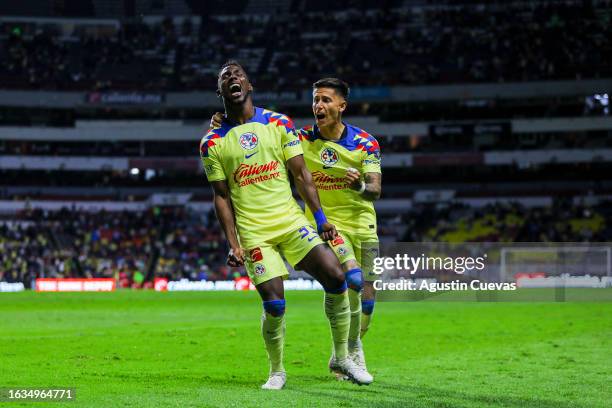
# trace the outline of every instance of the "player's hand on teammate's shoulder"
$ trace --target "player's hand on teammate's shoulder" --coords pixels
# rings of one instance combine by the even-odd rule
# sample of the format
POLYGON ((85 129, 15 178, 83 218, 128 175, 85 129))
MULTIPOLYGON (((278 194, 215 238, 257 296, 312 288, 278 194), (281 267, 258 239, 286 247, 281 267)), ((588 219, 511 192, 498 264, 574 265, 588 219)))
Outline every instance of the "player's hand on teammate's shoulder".
POLYGON ((215 112, 211 118, 210 124, 210 128, 217 128, 221 126, 223 119, 223 114, 219 112, 215 112))
POLYGON ((231 248, 228 254, 227 263, 230 267, 238 267, 244 265, 245 257, 245 252, 243 248, 238 247, 236 248, 231 248))
POLYGON ((360 190, 362 181, 360 172, 357 169, 353 168, 348 168, 346 172, 345 179, 346 182, 352 190, 360 190))
POLYGON ((325 223, 321 225, 320 230, 320 234, 319 232, 320 237, 323 241, 327 241, 335 239, 338 234, 335 225, 334 225, 330 223, 325 223))

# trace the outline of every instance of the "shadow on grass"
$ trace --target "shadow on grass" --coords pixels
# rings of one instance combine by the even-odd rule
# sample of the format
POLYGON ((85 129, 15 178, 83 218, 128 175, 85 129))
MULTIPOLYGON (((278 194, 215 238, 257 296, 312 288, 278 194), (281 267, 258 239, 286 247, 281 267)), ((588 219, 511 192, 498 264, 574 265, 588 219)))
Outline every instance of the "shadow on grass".
MULTIPOLYGON (((523 408, 524 407, 551 408, 590 408, 590 405, 580 404, 540 398, 528 398, 499 395, 488 395, 416 385, 400 385, 377 381, 369 386, 359 386, 345 382, 338 382, 328 376, 318 375, 301 375, 289 377, 286 389, 274 397, 292 397, 281 393, 294 393, 303 396, 306 401, 312 397, 312 406, 320 406, 320 398, 325 400, 324 406, 352 406, 373 408, 419 407, 470 407, 474 406, 523 408)), ((222 377, 188 374, 140 373, 142 374, 119 374, 112 377, 127 379, 138 378, 144 382, 160 384, 166 381, 179 382, 188 387, 192 386, 199 389, 210 388, 220 391, 226 390, 233 393, 239 388, 258 393, 265 378, 255 380, 238 376, 222 377)), ((265 406, 265 401, 261 401, 261 406, 265 406)))
POLYGON ((94 377, 101 376, 108 378, 115 378, 125 380, 134 380, 144 384, 152 383, 155 384, 163 384, 166 382, 178 382, 187 386, 191 384, 199 387, 208 385, 214 387, 221 388, 251 387, 256 390, 266 379, 262 377, 261 383, 257 380, 249 380, 244 377, 232 375, 222 378, 212 377, 208 375, 204 375, 181 373, 126 373, 116 372, 118 373, 89 374, 94 377))
POLYGON ((500 406, 521 408, 526 407, 549 408, 586 408, 592 406, 588 405, 538 398, 527 398, 498 395, 486 395, 414 385, 403 386, 376 381, 373 385, 361 387, 351 384, 344 386, 338 386, 339 390, 316 388, 291 388, 291 390, 305 396, 333 401, 339 406, 358 406, 380 408, 387 407, 392 408, 407 407, 469 407, 473 406, 496 407, 500 406))
MULTIPOLYGON (((430 400, 439 400, 442 404, 447 401, 451 403, 451 406, 455 406, 453 401, 460 400, 469 406, 475 403, 482 406, 530 407, 547 408, 571 408, 590 407, 587 405, 576 404, 575 402, 567 402, 537 398, 529 398, 515 397, 500 395, 483 395, 453 390, 448 390, 431 387, 412 385, 401 386, 394 384, 389 384, 382 382, 378 382, 376 386, 389 391, 393 390, 398 395, 412 398, 414 402, 415 397, 426 398, 430 400)), ((423 401, 424 405, 429 405, 430 401, 423 401)))

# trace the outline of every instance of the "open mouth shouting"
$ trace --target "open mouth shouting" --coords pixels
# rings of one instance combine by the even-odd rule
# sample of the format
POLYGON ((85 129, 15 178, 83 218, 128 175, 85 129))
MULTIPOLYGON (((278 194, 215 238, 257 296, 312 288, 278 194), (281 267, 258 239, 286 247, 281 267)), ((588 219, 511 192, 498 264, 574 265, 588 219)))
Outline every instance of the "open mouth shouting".
POLYGON ((232 98, 239 98, 242 94, 242 88, 240 84, 241 83, 236 82, 229 85, 229 91, 232 98))
POLYGON ((319 123, 323 121, 326 117, 325 113, 321 112, 315 114, 316 122, 319 123))

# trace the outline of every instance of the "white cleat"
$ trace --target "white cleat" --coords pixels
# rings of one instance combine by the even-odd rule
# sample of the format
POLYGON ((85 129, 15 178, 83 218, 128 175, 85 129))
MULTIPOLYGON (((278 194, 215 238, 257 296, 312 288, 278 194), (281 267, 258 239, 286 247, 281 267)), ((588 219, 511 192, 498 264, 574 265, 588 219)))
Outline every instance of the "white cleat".
POLYGON ((365 357, 361 341, 358 340, 354 348, 349 348, 349 358, 360 368, 367 372, 366 362, 365 361, 365 357))
POLYGON ((266 383, 261 386, 262 389, 273 390, 278 390, 282 389, 285 385, 286 381, 286 372, 272 372, 269 377, 266 383))
MULTIPOLYGON (((362 345, 361 340, 357 340, 353 347, 349 345, 349 358, 359 367, 369 373, 366 366, 365 357, 362 345)), ((343 374, 338 372, 332 371, 337 380, 342 381, 349 380, 349 377, 343 374)), ((333 351, 329 363, 331 367, 332 361, 335 357, 333 351)))
POLYGON ((348 381, 349 377, 342 373, 337 371, 334 371, 334 369, 332 369, 333 363, 335 359, 335 356, 332 352, 332 356, 330 358, 328 365, 330 369, 330 371, 335 377, 338 381, 348 381))
POLYGON ((370 385, 373 381, 373 377, 365 370, 359 367, 354 361, 349 358, 340 359, 334 358, 330 360, 329 367, 330 371, 339 374, 346 376, 351 381, 356 384, 361 385, 370 385))

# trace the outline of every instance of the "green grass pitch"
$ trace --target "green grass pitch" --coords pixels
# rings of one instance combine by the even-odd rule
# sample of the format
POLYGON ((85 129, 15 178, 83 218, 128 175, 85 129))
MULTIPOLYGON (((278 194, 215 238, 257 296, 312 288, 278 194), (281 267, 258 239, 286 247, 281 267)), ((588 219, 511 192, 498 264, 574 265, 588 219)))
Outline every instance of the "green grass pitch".
MULTIPOLYGON (((72 407, 314 407, 545 407, 555 408, 612 406, 612 302, 573 303, 447 302, 377 302, 371 330, 364 339, 367 361, 376 381, 366 388, 334 380, 325 368, 331 350, 329 330, 324 316, 321 292, 287 292, 286 367, 289 381, 283 391, 265 391, 258 389, 267 377, 267 360, 259 331, 261 304, 255 292, 216 292, 166 293, 123 291, 112 293, 22 293, 0 294, 0 387, 75 387, 76 401, 49 405, 72 407)), ((4 406, 42 406, 40 402, 0 403, 4 406)))

